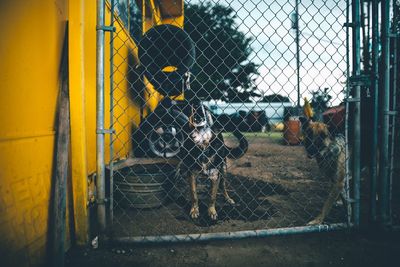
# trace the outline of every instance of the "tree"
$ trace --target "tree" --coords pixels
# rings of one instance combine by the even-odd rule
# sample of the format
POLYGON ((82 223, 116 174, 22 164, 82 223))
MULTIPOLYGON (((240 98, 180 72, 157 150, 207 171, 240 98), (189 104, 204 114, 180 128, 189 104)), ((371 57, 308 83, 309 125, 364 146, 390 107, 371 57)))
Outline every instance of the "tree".
POLYGON ((129 9, 127 6, 126 2, 122 1, 117 3, 117 8, 116 8, 120 18, 125 25, 126 28, 130 27, 128 28, 129 32, 131 36, 135 41, 135 42, 139 42, 142 34, 142 17, 141 12, 137 5, 133 3, 129 5, 129 9))
MULTIPOLYGON (((245 36, 246 35, 238 30, 238 26, 235 21, 236 13, 233 8, 219 4, 209 2, 198 4, 185 4, 185 21, 184 28, 194 42, 196 47, 196 62, 192 70, 194 75, 190 86, 197 96, 204 100, 217 99, 221 99, 231 102, 250 102, 249 97, 256 96, 255 92, 257 89, 254 85, 255 74, 257 76, 257 65, 248 59, 252 51, 250 44, 252 39, 245 36)), ((135 41, 139 41, 141 37, 141 16, 140 11, 137 7, 129 6, 129 30, 132 37, 135 41)), ((120 11, 127 10, 126 3, 122 2, 117 6, 120 11)), ((120 12, 120 16, 124 19, 128 20, 128 16, 124 12, 120 12)))
POLYGON ((289 97, 280 95, 281 94, 272 94, 270 95, 265 96, 259 101, 261 102, 276 103, 289 102, 290 104, 290 100, 289 97))
POLYGON ((333 96, 329 95, 328 90, 330 88, 324 88, 324 90, 319 89, 315 91, 312 92, 311 106, 313 109, 315 114, 314 117, 317 121, 322 121, 322 113, 328 108, 328 104, 332 97, 333 96))
POLYGON ((195 43, 196 47, 196 62, 193 69, 194 77, 191 86, 198 96, 204 100, 215 99, 222 99, 230 102, 234 101, 247 102, 257 88, 254 85, 254 76, 258 74, 257 69, 257 65, 248 59, 252 51, 250 44, 252 39, 245 36, 246 35, 238 30, 238 25, 235 23, 236 13, 232 7, 207 2, 199 4, 187 4, 185 7, 185 23, 184 28, 195 43))

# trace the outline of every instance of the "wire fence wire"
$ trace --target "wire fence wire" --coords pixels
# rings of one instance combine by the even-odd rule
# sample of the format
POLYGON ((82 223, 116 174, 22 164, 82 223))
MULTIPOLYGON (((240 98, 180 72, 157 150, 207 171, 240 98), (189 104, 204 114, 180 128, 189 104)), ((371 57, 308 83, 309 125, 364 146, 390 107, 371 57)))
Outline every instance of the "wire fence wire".
POLYGON ((113 1, 112 24, 118 26, 111 39, 111 124, 115 132, 111 139, 111 163, 109 169, 111 204, 110 210, 113 235, 119 237, 182 235, 296 227, 312 224, 346 223, 350 205, 346 166, 348 159, 345 137, 346 109, 344 103, 349 65, 347 58, 349 38, 345 29, 347 1, 339 0, 318 1, 229 0, 225 1, 185 1, 184 7, 177 1, 143 1, 145 7, 136 5, 135 1, 113 1), (308 105, 304 97, 308 99, 313 110, 312 119, 299 119, 309 114, 302 109, 308 105), (149 20, 158 24, 149 27, 149 20), (184 22, 179 18, 184 13, 184 22))

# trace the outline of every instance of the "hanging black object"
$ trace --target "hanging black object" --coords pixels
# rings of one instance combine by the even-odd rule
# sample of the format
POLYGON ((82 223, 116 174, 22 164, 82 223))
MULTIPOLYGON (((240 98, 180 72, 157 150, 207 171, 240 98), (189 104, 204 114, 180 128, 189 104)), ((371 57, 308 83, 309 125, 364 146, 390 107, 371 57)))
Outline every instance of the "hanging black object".
POLYGON ((144 70, 144 74, 153 85, 157 91, 166 96, 173 96, 181 94, 184 86, 184 76, 190 69, 193 65, 195 60, 195 47, 194 43, 187 33, 181 28, 168 24, 164 24, 152 28, 146 32, 139 44, 139 59, 144 70), (163 71, 167 67, 173 67, 175 71, 169 72, 163 71))

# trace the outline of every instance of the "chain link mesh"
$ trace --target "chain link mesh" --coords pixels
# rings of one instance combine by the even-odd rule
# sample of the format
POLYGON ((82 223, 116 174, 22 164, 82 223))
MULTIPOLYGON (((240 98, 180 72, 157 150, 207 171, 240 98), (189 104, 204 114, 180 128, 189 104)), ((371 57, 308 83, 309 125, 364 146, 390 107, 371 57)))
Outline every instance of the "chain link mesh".
MULTIPOLYGON (((112 126, 116 131, 112 138, 111 174, 113 199, 112 203, 112 228, 116 236, 141 236, 223 232, 301 226, 306 225, 319 214, 338 180, 331 174, 344 170, 346 156, 343 143, 332 141, 331 136, 344 133, 345 123, 344 93, 346 84, 346 29, 342 26, 346 21, 346 0, 314 1, 232 0, 222 1, 184 1, 184 26, 179 18, 180 1, 144 1, 144 8, 132 1, 114 1, 115 14, 113 23, 121 25, 113 35, 112 62, 112 126), (304 97, 309 98, 314 114, 313 119, 327 126, 314 127, 318 134, 301 130, 299 117, 303 115, 304 97), (151 30, 141 16, 148 20, 165 22, 176 26, 154 26, 151 30), (313 156, 313 143, 325 149, 316 159, 309 159, 306 155, 313 156), (198 205, 191 191, 195 182, 197 191, 198 205), (218 190, 213 211, 213 188, 218 190), (243 155, 238 159, 231 159, 236 152, 243 155)), ((347 222, 345 202, 336 200, 338 193, 332 202, 332 209, 327 213, 324 223, 347 222)))

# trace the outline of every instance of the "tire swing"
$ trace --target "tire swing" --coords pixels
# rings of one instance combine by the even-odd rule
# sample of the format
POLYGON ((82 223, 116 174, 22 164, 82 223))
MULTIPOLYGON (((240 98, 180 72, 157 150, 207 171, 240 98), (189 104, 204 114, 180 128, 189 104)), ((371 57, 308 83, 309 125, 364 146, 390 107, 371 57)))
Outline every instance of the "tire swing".
POLYGON ((184 87, 185 74, 189 72, 195 61, 195 47, 194 43, 188 34, 181 28, 168 24, 164 24, 152 28, 146 32, 139 44, 139 59, 144 71, 144 74, 157 91, 163 95, 168 97, 180 95, 184 87))
POLYGON ((178 110, 169 97, 176 96, 182 94, 185 88, 185 82, 186 74, 189 72, 195 61, 195 47, 193 42, 187 33, 180 28, 169 24, 164 24, 152 28, 146 32, 139 44, 139 59, 145 76, 158 92, 165 96, 165 97, 155 110, 145 119, 141 123, 138 130, 133 135, 133 140, 141 143, 134 144, 134 155, 138 157, 160 157, 169 158, 177 156, 183 143, 185 136, 183 130, 188 121, 188 117, 178 110))

